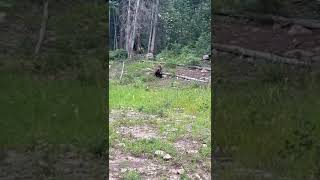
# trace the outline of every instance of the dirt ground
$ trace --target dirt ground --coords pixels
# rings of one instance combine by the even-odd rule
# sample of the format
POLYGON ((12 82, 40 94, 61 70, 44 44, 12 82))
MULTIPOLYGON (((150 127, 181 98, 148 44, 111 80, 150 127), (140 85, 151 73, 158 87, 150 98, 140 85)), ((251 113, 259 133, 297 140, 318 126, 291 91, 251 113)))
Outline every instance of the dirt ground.
POLYGON ((36 147, 32 150, 7 150, 1 152, 0 163, 0 180, 14 180, 55 179, 68 179, 73 180, 84 179, 89 180, 102 179, 106 179, 106 169, 107 165, 105 159, 102 157, 97 157, 90 153, 86 153, 73 146, 67 145, 62 145, 53 149, 48 145, 43 144, 36 147))
POLYGON ((214 25, 214 29, 216 38, 216 43, 239 46, 245 48, 259 51, 272 53, 283 56, 290 57, 299 58, 297 59, 306 58, 302 56, 304 56, 318 62, 320 61, 320 29, 313 29, 303 28, 308 31, 308 33, 294 34, 290 34, 289 31, 293 28, 292 26, 294 25, 284 26, 282 28, 280 24, 263 24, 255 22, 249 21, 239 20, 227 17, 217 17, 214 25), (301 51, 295 54, 292 50, 303 50, 301 51))
MULTIPOLYGON (((152 157, 143 155, 136 156, 129 153, 124 150, 126 145, 120 142, 109 149, 109 179, 113 180, 120 179, 124 173, 131 171, 135 171, 139 173, 142 179, 162 179, 165 177, 172 180, 178 180, 187 170, 187 165, 183 161, 176 163, 170 159, 164 161, 156 157, 156 155, 152 157)), ((147 123, 137 124, 130 126, 126 125, 118 127, 116 133, 124 137, 137 140, 154 138, 155 139, 166 139, 166 133, 161 133, 151 125, 147 123)), ((150 115, 128 109, 121 110, 112 110, 109 116, 112 122, 125 118, 128 121, 146 121, 146 122, 159 118, 157 115, 150 115)), ((179 139, 174 143, 174 147, 178 149, 179 155, 172 157, 174 159, 178 158, 178 156, 182 156, 185 160, 187 164, 188 156, 192 156, 194 153, 198 153, 201 147, 204 146, 201 142, 187 139, 179 139)), ((187 173, 187 176, 192 179, 200 179, 207 180, 211 179, 210 170, 210 158, 205 162, 199 162, 196 166, 196 170, 187 173)), ((176 129, 169 128, 168 131, 175 131, 176 129)))

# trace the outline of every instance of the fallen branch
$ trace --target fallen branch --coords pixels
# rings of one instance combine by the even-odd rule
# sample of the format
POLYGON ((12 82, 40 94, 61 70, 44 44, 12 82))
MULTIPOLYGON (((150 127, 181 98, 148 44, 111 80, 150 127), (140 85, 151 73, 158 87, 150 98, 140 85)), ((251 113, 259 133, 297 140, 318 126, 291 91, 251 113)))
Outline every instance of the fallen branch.
POLYGON ((169 73, 165 73, 163 72, 164 75, 172 76, 185 79, 190 80, 191 80, 204 83, 208 83, 209 81, 202 80, 190 77, 186 76, 178 75, 174 75, 169 73))
POLYGON ((280 56, 270 53, 263 52, 247 49, 237 46, 231 45, 227 45, 215 43, 213 43, 213 47, 217 50, 228 52, 236 54, 239 54, 252 57, 255 58, 260 58, 268 60, 273 62, 280 63, 288 64, 303 65, 307 66, 309 63, 303 61, 299 61, 298 59, 284 57, 280 56))
POLYGON ((124 60, 122 64, 122 69, 120 77, 120 81, 121 81, 124 70, 124 60))
POLYGON ((46 0, 44 4, 43 11, 43 16, 41 24, 41 26, 39 34, 39 38, 35 48, 35 55, 37 55, 41 47, 45 34, 46 30, 46 26, 48 18, 48 8, 49 0, 46 0))
POLYGON ((287 24, 296 24, 312 29, 320 29, 320 21, 312 19, 291 18, 289 18, 280 16, 276 16, 269 14, 262 14, 250 13, 242 14, 236 13, 232 11, 221 11, 217 12, 217 10, 214 14, 216 15, 233 17, 236 18, 242 18, 264 22, 268 22, 272 23, 276 22, 281 23, 279 22, 284 22, 287 24))
MULTIPOLYGON (((201 69, 199 70, 204 69, 210 71, 211 71, 211 68, 206 67, 194 66, 188 66, 180 64, 174 64, 174 65, 182 67, 184 67, 192 69, 201 69)), ((142 62, 154 63, 155 65, 155 63, 160 64, 166 64, 166 62, 158 61, 154 61, 142 60, 142 62)))

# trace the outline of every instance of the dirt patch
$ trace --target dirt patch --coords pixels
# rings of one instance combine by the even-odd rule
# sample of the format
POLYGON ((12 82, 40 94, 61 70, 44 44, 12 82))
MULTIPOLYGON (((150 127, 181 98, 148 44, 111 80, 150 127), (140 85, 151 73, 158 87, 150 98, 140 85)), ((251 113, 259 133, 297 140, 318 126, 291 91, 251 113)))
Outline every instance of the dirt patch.
POLYGON ((200 70, 202 69, 195 69, 181 68, 177 68, 176 73, 178 75, 185 76, 198 79, 202 80, 206 80, 207 81, 211 79, 211 71, 209 71, 204 69, 200 70))
POLYGON ((141 120, 156 119, 157 117, 156 115, 152 115, 144 113, 129 109, 112 109, 109 115, 109 120, 110 122, 118 120, 128 119, 133 120, 141 120))
POLYGON ((120 177, 122 172, 123 173, 124 173, 128 171, 135 171, 139 172, 140 175, 145 176, 150 178, 154 177, 158 177, 156 176, 162 173, 160 172, 166 170, 166 167, 159 164, 156 164, 152 161, 148 159, 144 158, 139 158, 128 155, 122 155, 118 154, 116 158, 112 160, 109 161, 110 170, 109 173, 110 173, 109 178, 113 178, 116 179, 120 177))
POLYGON ((124 136, 128 136, 137 139, 146 139, 159 138, 158 134, 157 136, 157 131, 153 128, 149 126, 145 125, 144 126, 140 126, 126 127, 120 127, 117 129, 117 133, 119 133, 123 135, 124 136))
POLYGON ((199 142, 190 140, 188 139, 182 139, 180 140, 175 143, 174 144, 175 148, 180 152, 184 154, 186 153, 189 154, 193 154, 198 153, 200 148, 201 148, 201 144, 199 142))
POLYGON ((55 151, 46 152, 40 151, 29 151, 27 152, 11 150, 7 150, 4 157, 0 163, 0 179, 23 179, 25 180, 57 178, 70 179, 106 179, 106 163, 104 158, 96 158, 93 154, 87 153, 82 153, 70 151, 68 152, 63 152, 59 150, 55 151))

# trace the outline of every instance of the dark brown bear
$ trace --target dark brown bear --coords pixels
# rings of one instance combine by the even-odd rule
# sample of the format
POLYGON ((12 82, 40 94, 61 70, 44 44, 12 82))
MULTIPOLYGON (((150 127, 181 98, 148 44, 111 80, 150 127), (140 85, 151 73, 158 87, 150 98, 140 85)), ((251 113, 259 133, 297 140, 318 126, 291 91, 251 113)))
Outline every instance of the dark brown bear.
POLYGON ((162 69, 161 65, 158 65, 155 71, 155 74, 154 75, 159 78, 162 78, 162 69))

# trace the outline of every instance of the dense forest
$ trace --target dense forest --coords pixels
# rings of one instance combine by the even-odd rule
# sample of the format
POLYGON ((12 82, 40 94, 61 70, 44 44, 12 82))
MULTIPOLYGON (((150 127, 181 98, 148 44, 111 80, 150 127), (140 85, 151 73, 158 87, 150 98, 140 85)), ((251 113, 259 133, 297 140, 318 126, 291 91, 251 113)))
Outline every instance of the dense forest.
MULTIPOLYGON (((139 0, 135 1, 129 0, 118 0, 114 1, 109 1, 109 25, 109 49, 117 51, 118 53, 127 54, 126 56, 131 57, 141 54, 153 53, 153 55, 170 51, 173 51, 176 55, 180 54, 182 49, 195 56, 198 56, 205 53, 210 53, 210 36, 211 2, 208 0, 176 0, 178 1, 170 0, 163 1, 155 0, 150 1, 144 0, 139 0)), ((117 54, 111 53, 110 56, 112 58, 117 54)))

